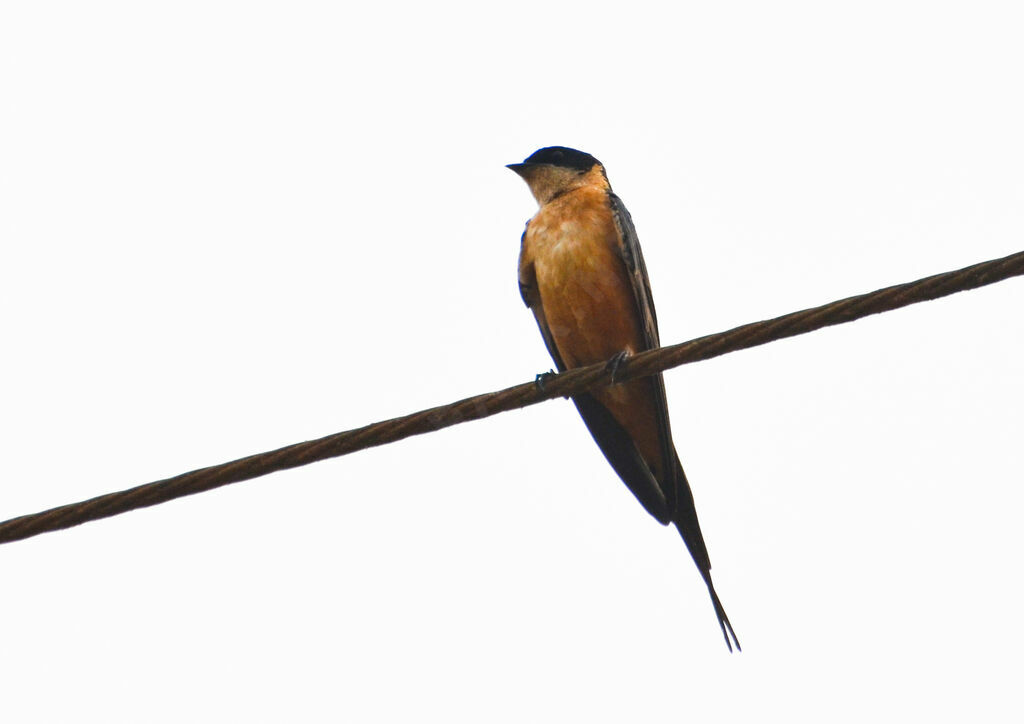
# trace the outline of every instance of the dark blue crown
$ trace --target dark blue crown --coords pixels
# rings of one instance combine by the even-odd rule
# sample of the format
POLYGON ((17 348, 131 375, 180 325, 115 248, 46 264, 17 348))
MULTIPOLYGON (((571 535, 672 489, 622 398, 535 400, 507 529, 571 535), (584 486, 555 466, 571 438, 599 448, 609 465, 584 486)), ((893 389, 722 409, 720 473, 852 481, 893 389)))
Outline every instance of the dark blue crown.
POLYGON ((525 159, 524 163, 531 164, 547 164, 582 171, 588 171, 595 165, 600 163, 597 159, 589 154, 567 147, 553 146, 540 149, 525 159))

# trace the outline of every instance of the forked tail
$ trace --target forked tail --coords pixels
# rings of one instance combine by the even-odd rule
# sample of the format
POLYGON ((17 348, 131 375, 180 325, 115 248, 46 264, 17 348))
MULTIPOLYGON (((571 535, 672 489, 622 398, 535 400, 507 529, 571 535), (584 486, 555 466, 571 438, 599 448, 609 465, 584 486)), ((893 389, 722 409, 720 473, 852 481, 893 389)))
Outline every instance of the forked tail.
POLYGON ((741 645, 737 638, 730 621, 723 607, 708 573, 704 575, 702 571, 704 576, 720 626, 728 648, 732 652, 734 643, 736 651, 742 651, 741 645))
POLYGON ((696 518, 695 510, 690 508, 690 515, 685 517, 682 521, 677 520, 676 525, 708 589, 714 608, 728 648, 731 653, 735 645, 735 651, 743 651, 713 584, 710 571, 710 561, 700 528, 696 518))

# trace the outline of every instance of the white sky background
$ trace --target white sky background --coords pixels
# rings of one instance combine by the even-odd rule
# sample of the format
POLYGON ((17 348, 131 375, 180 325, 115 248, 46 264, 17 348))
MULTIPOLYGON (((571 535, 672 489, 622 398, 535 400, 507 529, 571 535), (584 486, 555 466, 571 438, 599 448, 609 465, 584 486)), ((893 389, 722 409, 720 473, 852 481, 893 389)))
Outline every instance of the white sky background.
MULTIPOLYGON (((674 342, 1024 249, 1024 21, 1016 4, 940 3, 722 3, 665 7, 617 4, 387 5, 355 11, 338 4, 203 3, 6 3, 0 17, 0 333, 1 520, 532 379, 552 365, 515 284, 520 231, 536 207, 523 182, 503 167, 548 144, 570 145, 597 155, 633 214, 647 258, 664 342, 674 342)), ((652 521, 607 466, 569 402, 559 401, 0 548, 0 707, 4 721, 713 721, 1020 720, 1021 551, 1024 280, 1017 280, 668 372, 676 443, 694 488, 719 590, 745 650, 728 656, 700 579, 677 534, 652 521)))

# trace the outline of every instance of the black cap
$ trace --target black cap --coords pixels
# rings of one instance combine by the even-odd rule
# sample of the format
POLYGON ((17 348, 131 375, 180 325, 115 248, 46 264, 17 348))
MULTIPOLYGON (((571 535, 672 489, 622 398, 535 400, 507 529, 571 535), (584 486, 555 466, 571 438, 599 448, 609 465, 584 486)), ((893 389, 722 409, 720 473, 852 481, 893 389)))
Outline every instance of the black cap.
POLYGON ((522 164, 511 164, 507 166, 515 171, 519 167, 534 165, 549 165, 583 171, 588 171, 600 162, 594 157, 589 154, 567 147, 553 146, 540 149, 525 159, 522 164))

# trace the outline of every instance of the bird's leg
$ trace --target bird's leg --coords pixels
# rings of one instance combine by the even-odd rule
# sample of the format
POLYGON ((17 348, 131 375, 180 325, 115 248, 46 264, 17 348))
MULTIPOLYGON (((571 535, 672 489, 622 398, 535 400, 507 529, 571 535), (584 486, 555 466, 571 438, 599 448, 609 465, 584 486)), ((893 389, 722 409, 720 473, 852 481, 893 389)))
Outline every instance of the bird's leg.
POLYGON ((618 384, 617 376, 618 372, 629 356, 628 350, 621 350, 608 361, 606 365, 606 370, 610 372, 611 384, 618 384))
POLYGON ((536 375, 535 382, 537 389, 544 393, 545 390, 545 385, 548 380, 557 375, 557 373, 553 370, 549 370, 549 371, 542 373, 536 375))

